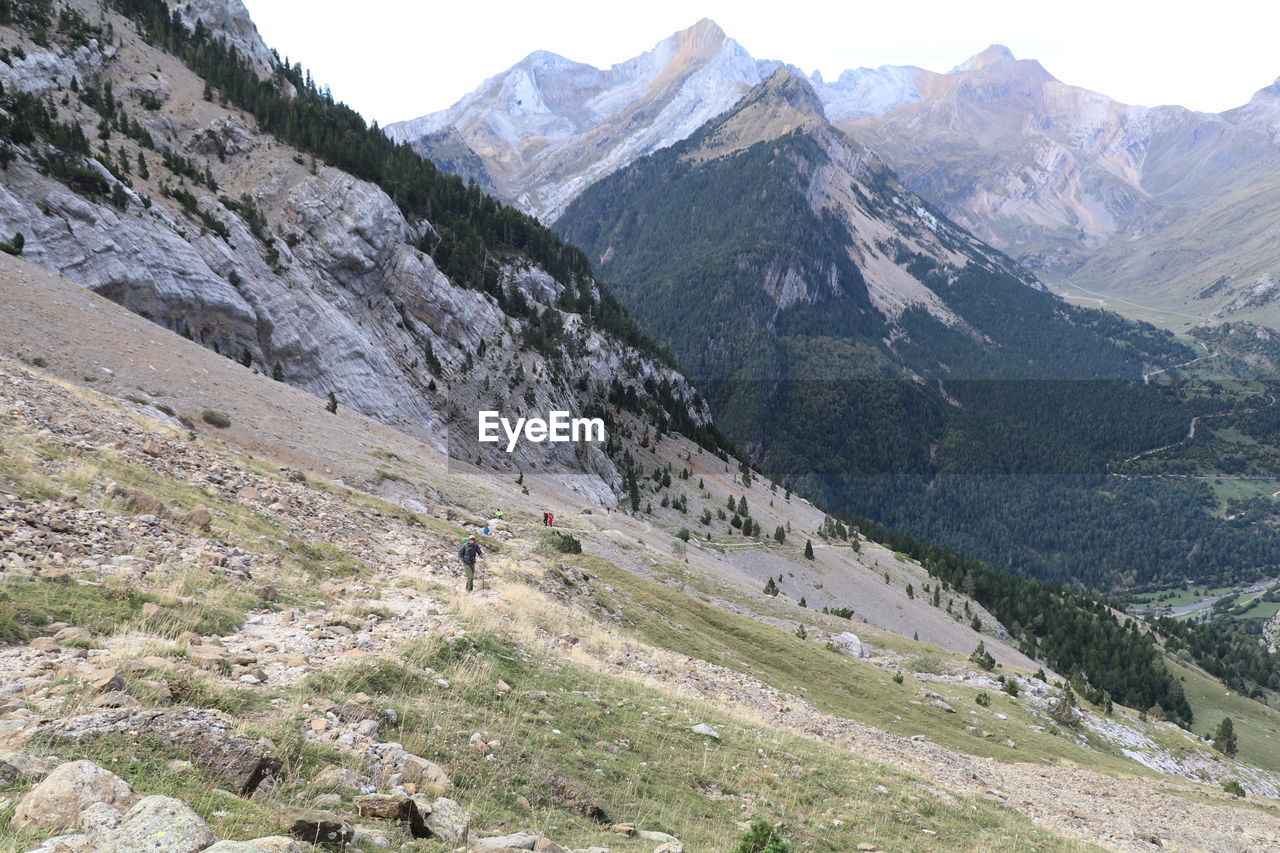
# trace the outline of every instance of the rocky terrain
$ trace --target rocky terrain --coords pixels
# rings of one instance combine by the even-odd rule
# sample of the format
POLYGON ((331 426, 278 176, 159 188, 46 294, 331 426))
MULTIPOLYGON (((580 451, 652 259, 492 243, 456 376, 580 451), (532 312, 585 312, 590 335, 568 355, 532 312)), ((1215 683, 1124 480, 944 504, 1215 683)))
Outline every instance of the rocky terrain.
MULTIPOLYGON (((1268 800, 1280 786, 1272 771, 1222 759, 1174 726, 1076 708, 1065 726, 1053 716, 1059 690, 1031 676, 1032 663, 1002 644, 993 619, 984 635, 901 590, 906 580, 927 584, 928 575, 868 542, 858 554, 818 537, 819 566, 805 568, 795 545, 743 548, 724 535, 685 546, 672 533, 683 517, 672 509, 644 517, 587 506, 558 478, 529 476, 523 496, 499 474, 451 463, 431 447, 354 412, 329 413, 307 393, 273 382, 27 264, 3 259, 3 363, 0 372, 0 532, 3 536, 0 758, 0 850, 87 850, 289 850, 346 837, 363 849, 611 850, 621 853, 729 848, 745 819, 767 813, 812 849, 986 849, 1024 841, 1041 849, 1265 849, 1280 827, 1268 800), (488 521, 482 591, 466 596, 452 553, 460 536, 488 521), (548 506, 584 547, 581 557, 548 551, 537 511, 548 506), (858 603, 854 623, 795 605, 800 595, 858 603), (964 656, 980 637, 1004 664, 1003 672, 977 669, 964 656), (789 675, 817 665, 850 699, 789 675), (773 599, 758 592, 765 565, 789 594, 773 599), (1250 809, 1214 786, 1233 779, 1250 791, 1250 809), (718 623, 727 619, 742 645, 718 647, 718 623), (188 417, 217 406, 230 426, 188 417), (875 627, 933 636, 943 649, 875 627), (810 799, 817 778, 831 797, 810 799)), ((682 438, 635 450, 647 460, 688 460, 709 488, 693 493, 692 514, 744 491, 769 522, 816 531, 823 514, 759 481, 746 487, 682 438)))
MULTIPOLYGON (((1006 47, 994 45, 945 73, 908 66, 848 69, 831 82, 816 73, 808 77, 830 121, 883 159, 909 187, 967 230, 1086 301, 1113 294, 1110 308, 1177 326, 1222 317, 1276 322, 1275 307, 1250 297, 1255 281, 1276 274, 1278 260, 1264 224, 1277 195, 1277 85, 1264 86, 1246 105, 1214 115, 1175 106, 1132 106, 1057 79, 1033 59, 1017 59, 1006 47)), ((448 110, 388 127, 394 138, 410 141, 453 171, 475 178, 550 223, 588 186, 645 154, 685 139, 783 63, 753 58, 706 20, 608 72, 539 52, 488 81, 448 110), (691 75, 674 61, 659 75, 660 59, 685 56, 684 44, 724 45, 691 75), (637 96, 633 80, 638 68, 648 69, 656 95, 637 96), (682 87, 674 97, 664 85, 675 78, 682 87)))
POLYGON ((583 188, 637 158, 678 141, 727 108, 779 64, 756 61, 712 21, 705 19, 657 44, 652 50, 607 69, 599 69, 541 50, 492 78, 447 110, 385 127, 391 138, 412 144, 425 156, 462 166, 461 174, 476 178, 473 156, 484 165, 481 183, 550 223, 583 188), (458 161, 458 141, 471 152, 468 158, 458 161))
MULTIPOLYGON (((445 451, 446 428, 460 412, 520 402, 534 411, 568 407, 577 414, 606 388, 591 386, 602 375, 633 384, 644 398, 646 386, 670 385, 696 421, 708 418, 679 374, 657 357, 594 326, 580 313, 562 310, 566 284, 517 254, 494 260, 492 293, 455 283, 417 246, 435 227, 428 220, 411 220, 383 188, 307 156, 261 129, 253 116, 230 105, 175 56, 144 39, 133 22, 93 1, 76 0, 64 6, 79 15, 36 44, 29 21, 3 26, 7 59, 0 61, 0 85, 10 97, 30 96, 55 102, 58 120, 95 140, 87 156, 67 155, 45 138, 5 146, 9 161, 0 184, 0 217, 6 241, 21 233, 23 257, 258 371, 437 443, 445 451), (511 294, 573 333, 575 347, 553 342, 564 355, 550 368, 534 369, 527 332, 535 317, 510 315, 493 293, 511 294), (101 183, 102 193, 50 173, 49 158, 80 164, 101 183)), ((276 67, 241 3, 173 3, 183 22, 200 26, 237 49, 265 76, 276 67)), ((595 449, 582 460, 549 444, 543 453, 522 460, 566 470, 593 472, 601 495, 620 484, 614 464, 595 449)))

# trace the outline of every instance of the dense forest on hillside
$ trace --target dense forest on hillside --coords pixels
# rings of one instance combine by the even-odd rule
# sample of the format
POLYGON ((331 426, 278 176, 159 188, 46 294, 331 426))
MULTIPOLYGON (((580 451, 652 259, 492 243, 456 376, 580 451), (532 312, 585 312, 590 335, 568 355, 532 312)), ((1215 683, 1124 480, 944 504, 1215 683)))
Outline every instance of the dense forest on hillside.
MULTIPOLYGON (((869 306, 864 276, 850 260, 852 234, 835 216, 811 210, 806 184, 829 155, 804 129, 710 160, 697 155, 705 129, 684 142, 637 161, 583 192, 556 226, 586 249, 646 330, 673 352, 707 395, 721 428, 770 475, 827 506, 871 517, 1016 573, 1101 587, 1181 581, 1185 577, 1234 580, 1267 574, 1280 566, 1280 541, 1273 527, 1223 520, 1209 486, 1190 480, 1125 479, 1110 475, 1121 460, 1186 439, 1192 416, 1221 405, 1190 391, 1142 381, 1148 369, 1192 360, 1198 354, 1164 331, 1102 311, 1072 307, 976 254, 957 272, 916 253, 899 255, 902 267, 931 288, 963 322, 948 325, 921 307, 910 308, 891 326, 869 306)), ((859 191, 867 209, 885 211, 894 203, 890 181, 877 171, 859 191)))

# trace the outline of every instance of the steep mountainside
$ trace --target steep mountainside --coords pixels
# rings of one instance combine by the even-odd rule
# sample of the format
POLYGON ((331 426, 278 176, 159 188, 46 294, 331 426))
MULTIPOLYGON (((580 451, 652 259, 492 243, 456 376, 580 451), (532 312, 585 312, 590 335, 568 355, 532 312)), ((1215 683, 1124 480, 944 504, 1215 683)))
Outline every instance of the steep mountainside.
POLYGON ((1280 257, 1260 215, 1277 198, 1275 176, 1280 167, 1275 88, 1262 89, 1249 105, 1219 115, 1199 113, 1175 106, 1138 107, 1057 80, 1034 60, 1018 60, 1004 48, 995 45, 946 75, 918 73, 912 78, 918 98, 872 115, 853 116, 839 126, 879 152, 914 190, 935 203, 960 224, 1048 276, 1106 290, 1117 289, 1174 298, 1191 314, 1235 313, 1258 304, 1231 305, 1263 275, 1276 272, 1280 257))
MULTIPOLYGON (((653 417, 693 431, 708 422, 706 412, 677 371, 641 336, 610 294, 593 280, 583 257, 531 218, 497 204, 367 127, 357 114, 322 94, 299 68, 284 68, 263 45, 240 3, 179 3, 170 10, 157 0, 121 0, 108 4, 28 0, 8 5, 0 70, 1 221, 9 248, 243 364, 445 446, 446 434, 473 435, 475 408, 583 409, 610 393, 601 376, 634 387, 633 405, 666 407, 653 417)), ((516 459, 594 475, 580 481, 594 499, 607 500, 623 480, 600 449, 580 457, 558 445, 543 445, 548 455, 516 459)), ((466 447, 468 459, 492 449, 466 447)))
POLYGON ((728 107, 778 63, 757 62, 710 20, 703 20, 634 58, 603 71, 542 50, 534 53, 506 71, 490 79, 449 109, 413 120, 389 125, 385 130, 391 138, 411 144, 426 157, 451 161, 456 158, 448 130, 456 131, 485 166, 486 174, 476 180, 548 222, 553 221, 583 188, 635 158, 679 140, 728 107))
POLYGON ((1190 405, 1177 393, 1140 381, 1153 366, 1189 361, 1192 353, 1167 335, 1110 314, 1068 307, 1002 254, 975 239, 904 187, 884 164, 828 124, 806 80, 779 70, 723 116, 680 144, 638 161, 586 191, 557 223, 563 234, 585 247, 646 328, 677 355, 708 395, 719 424, 773 475, 828 504, 884 521, 1015 570, 1100 585, 1142 583, 1194 573, 1264 573, 1280 562, 1274 528, 1222 523, 1207 484, 1107 477, 1111 465, 1147 450, 1177 444, 1204 400, 1190 405))
MULTIPOLYGON (((21 689, 6 694, 0 738, 12 776, 0 850, 25 851, 61 818, 30 819, 64 779, 36 785, 55 761, 90 760, 119 773, 138 794, 184 800, 220 838, 250 839, 292 828, 299 807, 317 807, 360 844, 414 850, 424 830, 373 808, 414 800, 436 845, 517 831, 546 832, 576 852, 605 841, 620 853, 652 853, 672 835, 706 849, 731 849, 742 807, 720 787, 788 806, 787 834, 811 848, 836 853, 866 841, 911 850, 921 821, 951 848, 1004 846, 1016 838, 1052 851, 1057 833, 1141 851, 1153 837, 1225 849, 1273 835, 1280 757, 1269 738, 1276 712, 1236 695, 1229 702, 1241 749, 1233 760, 1159 716, 1186 716, 1184 693, 1149 632, 1118 618, 1093 595, 1016 579, 867 525, 868 539, 758 476, 744 477, 679 435, 636 449, 636 465, 675 476, 644 491, 682 504, 642 513, 577 511, 578 496, 552 479, 530 475, 525 496, 488 470, 453 463, 430 447, 349 410, 330 416, 313 396, 275 383, 18 259, 0 260, 0 492, 0 578, 0 679, 21 689), (480 592, 463 594, 452 554, 458 537, 484 523, 492 528, 480 592), (740 512, 789 533, 750 541, 721 519, 683 541, 678 528, 734 499, 740 512), (962 798, 900 827, 901 806, 875 785, 962 798), (1072 674, 1069 687, 1012 648, 1004 624, 979 599, 1002 612, 1020 642, 1072 674), (583 553, 562 553, 537 518, 548 506, 583 553), (247 763, 223 761, 224 712, 234 714, 247 763), (801 811, 816 784, 848 805, 828 816, 801 811), (603 812, 650 835, 615 836, 593 810, 581 813, 581 789, 603 812), (224 410, 230 426, 179 422, 204 406, 224 410), (1246 811, 1217 786, 1233 780, 1254 797, 1246 811), (174 738, 175 725, 198 724, 206 739, 174 738), (129 555, 113 553, 115 529, 130 530, 129 555), (740 775, 740 763, 787 772, 740 775), (1002 666, 971 653, 980 640, 1002 666), (254 787, 252 798, 210 789, 254 787), (413 789, 390 779, 402 767, 413 789), (760 592, 766 575, 779 594, 760 592)), ((1200 727, 1220 720, 1222 685, 1179 665, 1200 727)), ((111 837, 96 823, 77 842, 105 852, 138 818, 111 837)))
MULTIPOLYGON (((1035 60, 1017 60, 1007 48, 996 44, 944 74, 906 65, 850 69, 829 83, 816 73, 809 77, 829 120, 878 153, 910 187, 963 227, 1051 281, 1124 296, 1151 311, 1116 300, 1113 307, 1180 326, 1197 319, 1253 319, 1280 324, 1280 251, 1269 237, 1269 211, 1280 192, 1280 85, 1267 86, 1242 107, 1219 114, 1198 113, 1178 106, 1135 107, 1057 80, 1035 60)), ((454 172, 475 180, 550 223, 586 187, 637 157, 687 137, 781 63, 755 60, 706 20, 634 59, 603 72, 541 51, 493 78, 448 110, 391 127, 388 131, 454 172)))

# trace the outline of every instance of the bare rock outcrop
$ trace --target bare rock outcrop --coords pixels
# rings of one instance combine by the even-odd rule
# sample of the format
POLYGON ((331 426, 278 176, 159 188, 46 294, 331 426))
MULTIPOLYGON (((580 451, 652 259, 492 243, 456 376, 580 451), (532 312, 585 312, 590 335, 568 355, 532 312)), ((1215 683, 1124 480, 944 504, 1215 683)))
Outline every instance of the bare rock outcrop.
POLYGON ((88 742, 105 736, 127 734, 133 737, 143 737, 189 754, 228 787, 243 795, 251 794, 263 780, 280 768, 280 763, 255 742, 237 733, 231 721, 214 710, 188 708, 155 710, 117 709, 38 723, 8 738, 28 741, 36 735, 75 742, 88 742))

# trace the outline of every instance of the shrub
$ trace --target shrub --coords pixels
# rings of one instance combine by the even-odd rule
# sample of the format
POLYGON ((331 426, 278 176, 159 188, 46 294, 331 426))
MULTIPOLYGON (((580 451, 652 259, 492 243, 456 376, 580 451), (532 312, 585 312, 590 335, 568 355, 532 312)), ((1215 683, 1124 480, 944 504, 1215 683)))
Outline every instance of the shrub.
POLYGON ((231 420, 226 414, 210 409, 205 409, 202 413, 202 419, 208 424, 216 428, 223 429, 228 428, 231 424, 231 420))
POLYGON ((682 527, 676 532, 676 537, 682 541, 687 543, 691 537, 691 531, 686 527, 682 527))
POLYGON ((989 707, 991 703, 991 698, 989 694, 984 691, 977 693, 975 700, 976 704, 983 707, 989 707))
POLYGON ((10 241, 4 242, 0 242, 0 251, 16 256, 21 255, 25 244, 25 237, 21 232, 17 232, 10 241))
POLYGON ((568 554, 582 554, 581 542, 570 534, 554 531, 542 534, 541 545, 546 549, 554 552, 568 554))
POLYGON ((790 853, 791 849, 790 845, 781 837, 776 828, 767 821, 762 819, 755 819, 751 824, 749 829, 744 835, 734 853, 790 853))
POLYGON ((1247 796, 1247 792, 1243 788, 1238 781, 1234 779, 1230 779, 1223 783, 1222 787, 1225 792, 1234 796, 1242 798, 1247 796))
POLYGON ((909 669, 913 672, 932 674, 943 674, 945 670, 945 665, 941 658, 934 655, 921 655, 913 657, 907 662, 909 669))

